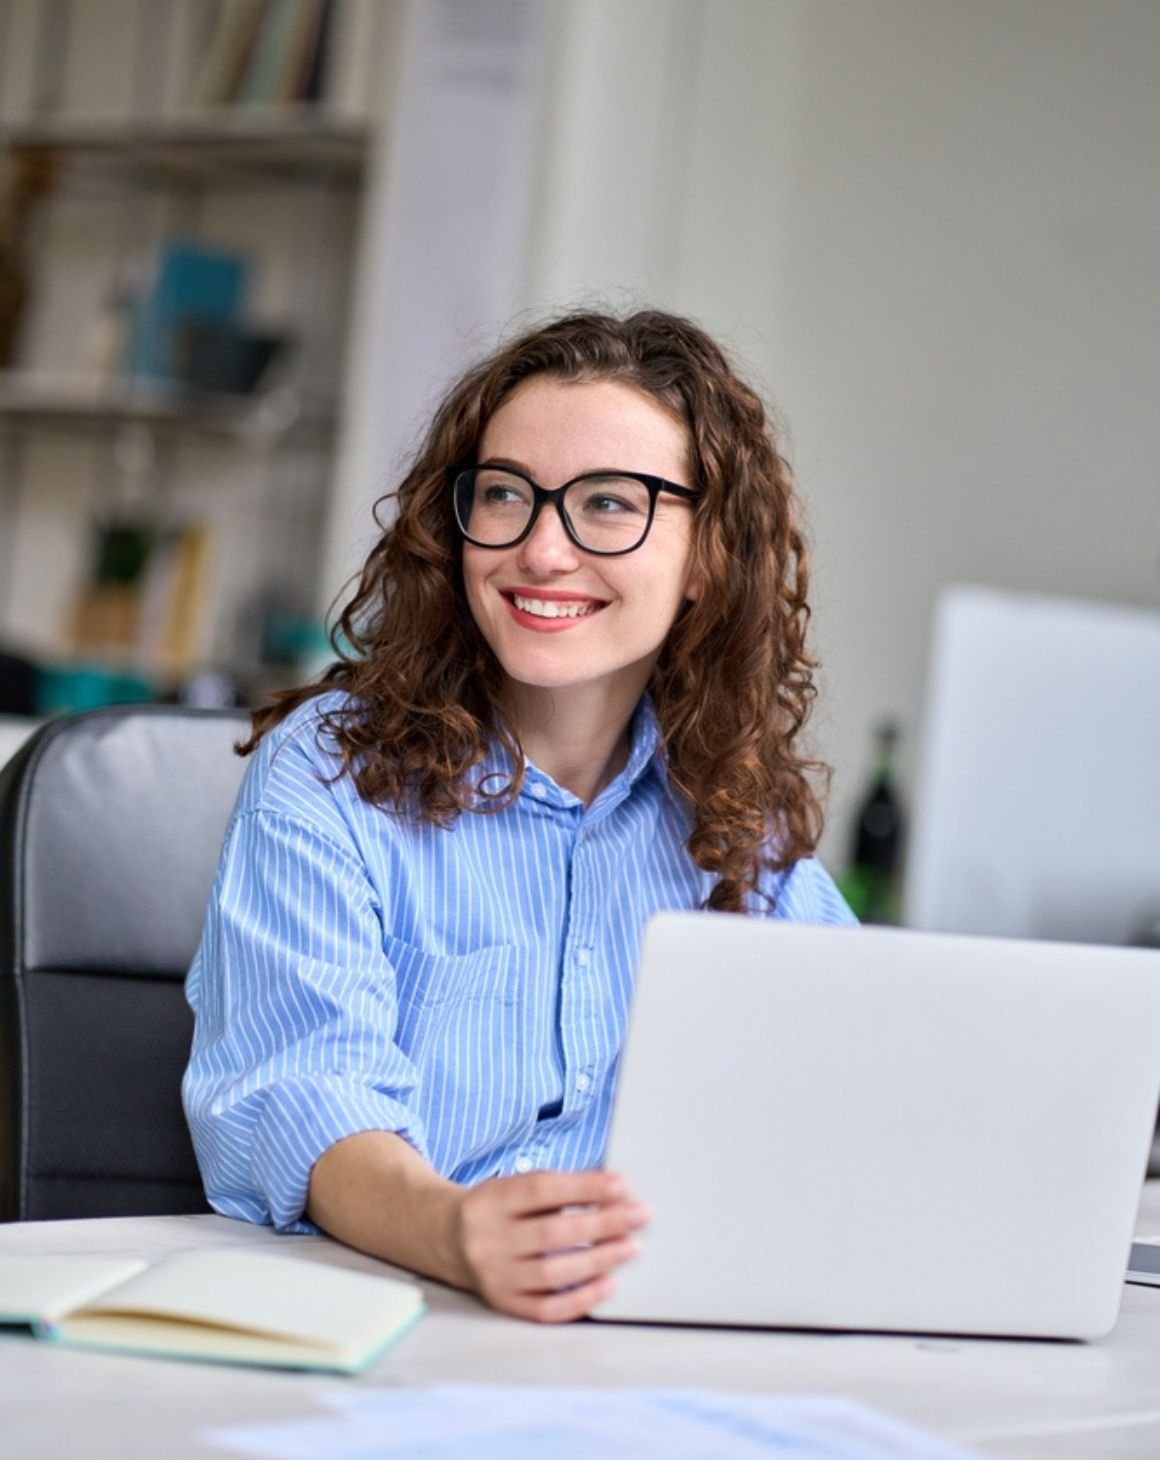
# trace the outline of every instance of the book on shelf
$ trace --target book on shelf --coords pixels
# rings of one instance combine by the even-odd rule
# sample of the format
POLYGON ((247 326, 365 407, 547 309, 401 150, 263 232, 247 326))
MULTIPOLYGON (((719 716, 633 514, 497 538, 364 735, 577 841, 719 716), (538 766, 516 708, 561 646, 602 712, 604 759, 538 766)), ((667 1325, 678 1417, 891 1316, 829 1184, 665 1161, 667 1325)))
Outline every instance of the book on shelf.
POLYGON ((323 87, 333 31, 332 11, 336 0, 319 0, 313 17, 314 29, 310 42, 303 50, 296 94, 306 103, 319 103, 324 97, 323 87))
POLYGON ((152 1263, 132 1258, 80 1256, 0 1256, 0 1324, 29 1327, 36 1337, 70 1347, 116 1351, 140 1355, 351 1374, 364 1371, 422 1315, 425 1306, 418 1286, 398 1279, 248 1248, 213 1247, 182 1252, 152 1263))
POLYGON ((240 105, 272 105, 292 101, 294 96, 281 94, 280 88, 287 66, 289 51, 298 39, 298 11, 313 0, 267 0, 261 19, 261 24, 244 73, 237 88, 234 100, 240 105))
POLYGON ((277 66, 271 86, 275 102, 294 103, 310 100, 306 89, 312 67, 312 58, 318 48, 325 17, 325 0, 297 0, 296 7, 291 11, 284 42, 277 57, 277 66))
POLYGON ((262 23, 264 5, 262 0, 221 0, 216 22, 190 84, 187 100, 191 107, 211 107, 231 103, 236 96, 238 87, 244 75, 262 23))
POLYGON ((137 644, 142 662, 164 676, 181 677, 192 672, 203 658, 203 637, 209 613, 213 554, 213 532, 205 522, 190 522, 156 535, 141 587, 137 644))
POLYGON ((250 269, 249 259, 242 254, 176 239, 164 243, 156 263, 152 282, 140 301, 129 331, 127 371, 133 376, 171 378, 180 374, 181 329, 189 323, 213 321, 223 325, 236 324, 243 307, 250 269))
POLYGON ((305 103, 321 103, 341 116, 364 117, 376 110, 376 99, 382 84, 381 28, 385 22, 385 0, 221 0, 216 21, 188 86, 187 103, 192 108, 289 106, 305 103))

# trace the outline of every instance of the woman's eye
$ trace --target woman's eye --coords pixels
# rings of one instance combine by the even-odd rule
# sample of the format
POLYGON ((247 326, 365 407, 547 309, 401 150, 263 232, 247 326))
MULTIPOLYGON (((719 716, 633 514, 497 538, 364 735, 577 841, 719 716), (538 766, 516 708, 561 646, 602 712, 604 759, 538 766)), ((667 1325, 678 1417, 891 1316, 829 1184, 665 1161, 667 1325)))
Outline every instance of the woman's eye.
POLYGON ((603 493, 590 495, 585 504, 585 510, 601 515, 611 515, 621 513, 630 513, 638 510, 634 504, 620 497, 610 493, 603 493))
POLYGON ((583 514, 589 517, 620 518, 647 516, 649 509, 649 495, 646 487, 634 479, 611 476, 598 480, 590 480, 577 484, 574 492, 570 491, 567 504, 570 508, 576 500, 583 514))
POLYGON ((484 502, 489 505, 502 505, 521 500, 519 492, 510 486, 496 484, 484 487, 482 495, 484 502))

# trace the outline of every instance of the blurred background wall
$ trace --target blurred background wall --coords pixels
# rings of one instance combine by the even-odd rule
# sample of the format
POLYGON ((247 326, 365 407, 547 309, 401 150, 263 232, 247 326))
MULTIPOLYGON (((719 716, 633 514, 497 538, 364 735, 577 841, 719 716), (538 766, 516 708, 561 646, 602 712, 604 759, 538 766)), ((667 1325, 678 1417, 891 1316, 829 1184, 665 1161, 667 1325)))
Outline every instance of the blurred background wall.
POLYGON ((837 835, 867 766, 872 724, 887 713, 902 721, 904 783, 912 778, 932 606, 940 586, 957 580, 1160 607, 1160 486, 1155 425, 1160 397, 1160 86, 1160 7, 1145 0, 735 0, 621 5, 590 0, 568 8, 569 41, 558 62, 555 138, 530 276, 533 302, 599 295, 611 286, 688 311, 728 339, 753 366, 782 415, 812 525, 817 643, 825 665, 817 738, 837 768, 832 832, 837 835))
MULTIPOLYGON (((320 612, 368 544, 370 504, 390 482, 441 383, 506 329, 573 303, 654 304, 691 314, 730 345, 777 409, 806 503, 813 549, 816 644, 825 666, 814 739, 837 769, 825 851, 836 866, 845 858, 849 816, 868 771, 872 728, 886 714, 900 722, 902 792, 913 784, 932 610, 941 587, 961 581, 1160 609, 1160 494, 1155 425, 1160 394, 1160 6, 1148 0, 744 0, 381 0, 371 66, 351 114, 370 138, 359 190, 329 218, 336 339, 311 357, 342 379, 340 428, 314 467, 301 574, 320 612)), ((72 569, 83 554, 80 446, 42 438, 56 487, 22 488, 0 531, 20 536, 20 553, 0 556, 0 604, 8 640, 53 653, 72 569)), ((94 224, 66 223, 49 221, 71 264, 36 304, 47 337, 66 341, 82 311, 60 278, 81 279, 94 224)), ((261 313, 276 323, 286 316, 314 209, 276 228, 261 313)), ((119 54, 118 28, 134 26, 134 5, 88 3, 100 16, 80 69, 119 54)), ((212 497, 227 475, 271 470, 234 460, 188 467, 212 497)), ((240 240, 256 223, 252 207, 234 197, 218 229, 240 240)), ((222 612, 206 642, 208 659, 227 658, 235 616, 222 612)), ((250 514, 259 539, 280 510, 277 485, 250 514)), ((11 49, 20 0, 8 0, 11 49)), ((10 81, 0 114, 17 109, 10 81)), ((223 506, 222 542, 236 530, 223 506)))

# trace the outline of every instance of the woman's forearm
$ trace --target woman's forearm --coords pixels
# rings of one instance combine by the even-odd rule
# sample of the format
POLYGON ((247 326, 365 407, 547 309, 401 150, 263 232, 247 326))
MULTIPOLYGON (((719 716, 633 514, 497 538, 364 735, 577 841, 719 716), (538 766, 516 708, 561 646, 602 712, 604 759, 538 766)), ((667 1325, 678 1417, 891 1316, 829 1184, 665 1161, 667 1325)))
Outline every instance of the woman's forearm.
POLYGON ((633 1234, 648 1223, 648 1212, 632 1201, 622 1179, 604 1171, 547 1171, 494 1177, 467 1189, 441 1178, 399 1135, 371 1130, 351 1136, 331 1147, 314 1165, 309 1184, 307 1216, 333 1237, 365 1252, 458 1287, 474 1290, 499 1311, 540 1321, 561 1322, 585 1315, 612 1290, 612 1273, 638 1251, 633 1234))
POLYGON ((473 1286, 462 1254, 459 1236, 459 1205, 463 1189, 437 1175, 428 1164, 402 1137, 386 1131, 365 1131, 347 1137, 328 1149, 315 1164, 310 1176, 306 1216, 325 1232, 350 1246, 456 1287, 473 1286))

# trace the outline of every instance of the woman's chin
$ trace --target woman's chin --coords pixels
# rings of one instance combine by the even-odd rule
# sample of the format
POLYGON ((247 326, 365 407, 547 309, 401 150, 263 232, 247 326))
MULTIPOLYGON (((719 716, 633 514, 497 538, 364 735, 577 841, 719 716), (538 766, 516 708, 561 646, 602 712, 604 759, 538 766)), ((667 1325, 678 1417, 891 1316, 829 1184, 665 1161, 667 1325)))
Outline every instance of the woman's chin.
POLYGON ((507 681, 518 688, 531 691, 562 691, 583 686, 601 677, 597 674, 589 675, 578 674, 574 671, 564 671, 559 666, 547 667, 501 661, 507 681))

